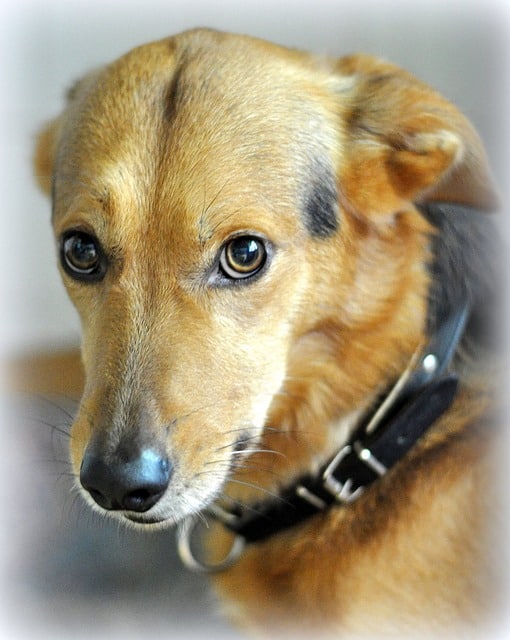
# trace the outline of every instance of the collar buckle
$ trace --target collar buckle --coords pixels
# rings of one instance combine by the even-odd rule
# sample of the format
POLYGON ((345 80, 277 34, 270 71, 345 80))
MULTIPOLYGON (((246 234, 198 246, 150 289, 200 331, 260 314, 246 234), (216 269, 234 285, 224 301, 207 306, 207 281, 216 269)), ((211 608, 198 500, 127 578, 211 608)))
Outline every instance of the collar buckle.
POLYGON ((362 463, 366 466, 378 476, 382 476, 387 472, 387 468, 374 456, 372 452, 359 441, 355 441, 352 445, 346 445, 340 450, 327 467, 323 473, 322 478, 323 486, 338 502, 348 504, 353 502, 359 498, 364 490, 364 486, 359 486, 354 489, 354 482, 352 478, 348 478, 343 481, 338 480, 336 473, 341 466, 344 459, 348 456, 354 454, 358 459, 362 463))

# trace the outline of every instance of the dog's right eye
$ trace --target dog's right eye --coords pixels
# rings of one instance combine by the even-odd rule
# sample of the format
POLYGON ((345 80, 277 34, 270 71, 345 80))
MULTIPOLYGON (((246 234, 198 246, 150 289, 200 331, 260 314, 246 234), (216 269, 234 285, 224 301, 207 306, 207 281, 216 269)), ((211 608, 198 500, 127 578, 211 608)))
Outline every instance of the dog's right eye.
POLYGON ((264 243, 260 238, 251 235, 247 235, 233 238, 224 245, 220 257, 220 268, 226 278, 233 280, 238 280, 247 279, 258 273, 264 266, 268 255, 266 247, 264 243))
POLYGON ((74 279, 86 281, 98 281, 102 279, 105 272, 106 262, 104 254, 98 240, 93 235, 79 231, 72 231, 62 235, 60 255, 61 263, 65 271, 74 279))

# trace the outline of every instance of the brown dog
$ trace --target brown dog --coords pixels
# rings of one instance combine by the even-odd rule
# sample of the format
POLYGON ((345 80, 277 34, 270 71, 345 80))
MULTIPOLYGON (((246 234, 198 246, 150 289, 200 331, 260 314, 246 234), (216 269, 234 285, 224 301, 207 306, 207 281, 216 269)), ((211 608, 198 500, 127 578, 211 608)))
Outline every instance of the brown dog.
MULTIPOLYGON (((489 306, 482 244, 487 210, 495 205, 484 149, 472 127, 456 108, 401 69, 364 55, 335 60, 307 55, 253 39, 199 29, 139 48, 75 85, 64 114, 40 133, 36 154, 37 177, 53 197, 53 219, 63 279, 82 320, 86 386, 72 433, 72 461, 89 503, 143 529, 191 521, 199 513, 216 520, 205 540, 212 556, 229 556, 216 582, 233 616, 259 630, 383 631, 433 629, 476 620, 490 596, 486 505, 491 502, 490 450, 494 431, 488 413, 492 400, 482 355, 463 359, 467 344, 476 349, 482 314, 489 306)), ((200 566, 189 550, 186 525, 180 542, 186 561, 200 566)))

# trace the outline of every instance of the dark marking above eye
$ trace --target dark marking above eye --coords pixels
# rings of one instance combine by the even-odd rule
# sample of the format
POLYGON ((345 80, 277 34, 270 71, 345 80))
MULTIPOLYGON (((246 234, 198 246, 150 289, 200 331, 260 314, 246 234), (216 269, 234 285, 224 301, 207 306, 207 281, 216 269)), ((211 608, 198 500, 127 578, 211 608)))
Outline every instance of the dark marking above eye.
POLYGON ((338 195, 332 170, 322 162, 316 161, 312 167, 310 174, 310 181, 303 200, 303 210, 305 226, 313 237, 325 239, 333 235, 338 231, 339 223, 338 195))
POLYGON ((170 83, 165 97, 164 114, 165 119, 170 122, 174 119, 179 107, 180 103, 183 99, 182 82, 183 67, 182 64, 175 69, 173 77, 170 83))
POLYGON ((167 122, 172 122, 183 105, 187 103, 193 90, 187 77, 186 71, 189 60, 188 50, 184 50, 180 55, 175 67, 173 75, 166 92, 164 106, 164 117, 167 122))

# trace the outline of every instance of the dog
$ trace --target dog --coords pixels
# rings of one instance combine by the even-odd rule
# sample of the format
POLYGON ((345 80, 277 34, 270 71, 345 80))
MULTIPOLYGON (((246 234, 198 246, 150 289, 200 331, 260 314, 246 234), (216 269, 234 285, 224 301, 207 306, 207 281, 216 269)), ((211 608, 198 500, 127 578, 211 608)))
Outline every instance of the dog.
POLYGON ((52 197, 52 217, 62 278, 82 321, 85 389, 72 429, 71 460, 81 492, 92 507, 144 531, 179 524, 181 556, 192 567, 210 572, 228 615, 248 629, 269 635, 418 633, 473 628, 490 609, 497 562, 491 562, 493 507, 497 502, 493 467, 499 432, 490 321, 495 283, 489 214, 499 206, 486 154, 477 132, 457 108, 412 75, 387 62, 362 54, 337 59, 291 50, 253 38, 198 29, 140 47, 80 80, 69 92, 64 113, 44 127, 36 139, 35 169, 40 185, 52 197), (195 533, 202 521, 210 528, 195 533))

